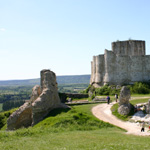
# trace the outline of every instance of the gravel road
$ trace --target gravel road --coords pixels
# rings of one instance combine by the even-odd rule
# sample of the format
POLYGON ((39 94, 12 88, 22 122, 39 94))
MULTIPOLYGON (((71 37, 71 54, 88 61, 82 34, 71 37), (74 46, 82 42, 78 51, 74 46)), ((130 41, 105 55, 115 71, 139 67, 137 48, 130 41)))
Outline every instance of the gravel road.
POLYGON ((141 128, 139 124, 135 123, 132 123, 128 121, 125 122, 125 121, 120 120, 113 115, 112 116, 111 110, 110 110, 113 104, 115 104, 115 102, 110 103, 109 105, 105 103, 104 104, 100 104, 92 108, 92 112, 94 116, 95 116, 99 119, 119 127, 124 129, 127 130, 126 134, 131 134, 135 135, 146 136, 150 135, 150 132, 148 132, 148 128, 145 128, 145 132, 141 132, 141 128))

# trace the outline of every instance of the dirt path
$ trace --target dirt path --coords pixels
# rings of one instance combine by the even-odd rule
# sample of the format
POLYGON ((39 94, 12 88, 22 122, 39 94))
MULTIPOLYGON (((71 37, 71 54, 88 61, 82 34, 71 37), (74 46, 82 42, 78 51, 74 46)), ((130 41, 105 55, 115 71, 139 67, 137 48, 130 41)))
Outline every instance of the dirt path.
POLYGON ((150 98, 150 97, 144 96, 146 97, 131 97, 130 100, 143 99, 150 98))
POLYGON ((145 128, 145 132, 141 132, 141 128, 138 124, 129 122, 128 121, 126 122, 122 121, 118 119, 113 115, 112 116, 111 110, 110 110, 113 104, 115 104, 115 102, 111 103, 109 105, 105 103, 106 104, 100 104, 92 108, 92 112, 94 116, 95 115, 97 118, 106 122, 110 122, 109 123, 117 126, 126 130, 127 130, 127 134, 142 135, 142 136, 149 135, 150 135, 150 132, 146 132, 148 131, 148 128, 145 128))

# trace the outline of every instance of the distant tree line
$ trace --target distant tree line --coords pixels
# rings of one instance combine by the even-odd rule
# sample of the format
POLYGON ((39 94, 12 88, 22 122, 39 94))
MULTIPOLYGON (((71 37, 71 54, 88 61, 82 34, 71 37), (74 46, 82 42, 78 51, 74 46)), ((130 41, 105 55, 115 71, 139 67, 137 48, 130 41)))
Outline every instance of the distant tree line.
POLYGON ((58 87, 58 91, 61 93, 79 93, 83 90, 87 88, 89 84, 59 84, 58 87))
POLYGON ((2 107, 3 111, 5 111, 15 108, 19 107, 25 103, 25 101, 20 100, 18 101, 8 101, 4 102, 2 107))
POLYGON ((3 103, 7 101, 21 100, 26 100, 30 99, 30 94, 28 93, 24 93, 22 94, 4 94, 0 95, 0 103, 3 103))
POLYGON ((8 85, 4 86, 1 85, 0 88, 0 94, 21 94, 19 93, 23 94, 24 92, 24 94, 29 93, 31 93, 32 89, 33 86, 6 86, 8 85))

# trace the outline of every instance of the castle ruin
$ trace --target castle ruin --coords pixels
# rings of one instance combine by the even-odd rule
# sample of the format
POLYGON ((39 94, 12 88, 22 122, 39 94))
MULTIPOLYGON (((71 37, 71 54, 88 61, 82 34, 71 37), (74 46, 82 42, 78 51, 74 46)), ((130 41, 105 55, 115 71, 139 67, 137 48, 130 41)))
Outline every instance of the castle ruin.
POLYGON ((94 86, 95 87, 99 87, 105 85, 105 84, 114 85, 133 84, 134 82, 145 81, 149 81, 150 79, 150 55, 145 55, 145 41, 133 40, 130 40, 126 41, 121 41, 113 42, 112 45, 112 51, 105 49, 105 53, 103 55, 93 56, 93 60, 91 63, 91 77, 90 84, 94 86))

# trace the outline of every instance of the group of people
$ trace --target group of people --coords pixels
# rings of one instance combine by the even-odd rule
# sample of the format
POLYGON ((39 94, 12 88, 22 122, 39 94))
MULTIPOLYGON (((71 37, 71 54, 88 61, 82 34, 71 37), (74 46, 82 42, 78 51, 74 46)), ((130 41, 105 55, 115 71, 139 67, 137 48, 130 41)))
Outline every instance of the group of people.
MULTIPOLYGON (((143 120, 141 123, 141 132, 144 132, 145 130, 145 122, 143 120)), ((149 128, 148 133, 150 130, 150 121, 149 124, 149 128)))
MULTIPOLYGON (((107 104, 111 103, 110 102, 110 99, 109 94, 106 99, 107 99, 107 104)), ((118 94, 115 94, 115 99, 117 103, 118 100, 118 94)))

